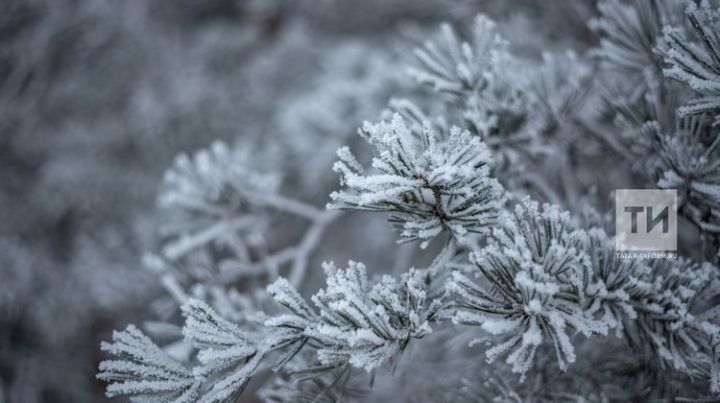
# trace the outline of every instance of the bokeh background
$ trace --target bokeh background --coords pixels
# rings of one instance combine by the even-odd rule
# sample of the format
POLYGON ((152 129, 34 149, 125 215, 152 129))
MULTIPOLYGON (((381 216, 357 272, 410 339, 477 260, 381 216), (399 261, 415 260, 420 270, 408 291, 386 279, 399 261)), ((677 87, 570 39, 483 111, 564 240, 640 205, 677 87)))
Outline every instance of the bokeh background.
MULTIPOLYGON (((156 197, 165 171, 178 153, 196 151, 217 139, 253 150, 258 169, 281 173, 283 193, 322 207, 338 180, 330 168, 338 145, 356 143, 354 133, 364 119, 376 120, 394 92, 402 91, 406 61, 413 47, 444 20, 465 27, 477 13, 485 13, 495 20, 517 54, 539 59, 543 51, 569 48, 583 54, 595 41, 586 24, 594 11, 594 2, 536 1, 404 0, 298 0, 294 1, 192 0, 4 0, 0 2, 0 402, 68 402, 105 401, 103 384, 95 379, 97 365, 103 357, 98 345, 115 329, 153 319, 153 307, 165 293, 154 274, 142 267, 142 255, 158 246, 156 197)), ((369 267, 392 263, 393 238, 381 217, 364 217, 359 222, 344 221, 330 229, 328 240, 313 261, 306 286, 312 290, 320 283, 319 262, 325 258, 365 260, 369 267)))

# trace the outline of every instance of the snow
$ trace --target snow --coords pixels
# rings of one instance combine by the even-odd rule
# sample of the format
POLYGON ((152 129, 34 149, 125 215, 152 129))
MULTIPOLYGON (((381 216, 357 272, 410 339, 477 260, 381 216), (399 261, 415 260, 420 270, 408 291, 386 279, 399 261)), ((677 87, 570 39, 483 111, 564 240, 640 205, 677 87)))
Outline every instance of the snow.
POLYGON ((487 147, 477 138, 457 128, 451 128, 448 139, 442 139, 427 121, 419 132, 413 132, 402 116, 396 113, 389 122, 365 123, 361 134, 375 150, 375 156, 371 164, 379 173, 362 175, 363 171, 347 148, 339 151, 340 161, 336 162, 334 170, 341 175, 341 183, 348 188, 330 194, 333 201, 328 207, 377 211, 386 211, 395 213, 401 236, 411 240, 422 240, 421 247, 425 248, 431 240, 444 231, 450 231, 457 239, 463 239, 468 232, 480 232, 493 223, 501 194, 501 188, 497 181, 488 177, 490 157, 487 147))

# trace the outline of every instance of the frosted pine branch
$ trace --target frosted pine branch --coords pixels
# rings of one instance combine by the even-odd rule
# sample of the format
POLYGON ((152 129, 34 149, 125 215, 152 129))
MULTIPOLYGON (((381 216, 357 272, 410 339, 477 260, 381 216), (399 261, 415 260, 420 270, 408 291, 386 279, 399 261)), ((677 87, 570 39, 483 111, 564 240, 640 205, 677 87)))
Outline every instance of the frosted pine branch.
POLYGON ((164 247, 166 257, 173 260, 214 241, 232 236, 237 233, 249 234, 257 233, 267 226, 267 210, 275 210, 301 217, 311 222, 326 220, 326 215, 322 210, 301 201, 285 197, 278 193, 279 179, 276 175, 262 174, 249 167, 249 150, 232 149, 220 142, 215 142, 209 148, 198 151, 192 158, 185 154, 178 156, 172 169, 168 170, 165 175, 163 189, 158 199, 159 206, 169 214, 165 229, 169 235, 176 237, 164 247))
POLYGON ((194 377, 191 371, 170 357, 138 329, 130 324, 125 331, 113 332, 113 343, 105 343, 101 344, 101 349, 114 355, 117 359, 103 361, 100 365, 99 379, 110 382, 107 388, 108 397, 120 395, 134 395, 136 401, 146 401, 151 398, 156 402, 189 403, 196 401, 200 383, 194 377))
POLYGON ((427 246, 428 242, 445 230, 460 240, 470 233, 481 233, 494 222, 501 199, 501 188, 497 181, 489 177, 490 154, 486 146, 477 138, 457 128, 452 129, 448 138, 442 139, 427 123, 421 132, 413 132, 399 115, 395 115, 391 121, 364 125, 361 134, 373 148, 374 155, 372 166, 378 173, 368 174, 346 147, 338 151, 339 160, 333 168, 341 175, 341 184, 347 187, 330 195, 333 201, 328 207, 334 208, 389 212, 393 214, 390 219, 400 232, 404 242, 422 240, 421 248, 427 246))
POLYGON ((627 323, 635 329, 628 333, 630 342, 638 349, 649 349, 654 352, 661 363, 681 372, 696 376, 708 376, 706 364, 708 351, 700 330, 702 325, 695 318, 693 311, 703 292, 716 281, 718 274, 716 268, 709 264, 701 264, 681 259, 677 261, 662 260, 649 262, 649 270, 640 273, 634 281, 630 282, 627 289, 637 313, 637 319, 627 323))
POLYGON ((224 143, 215 142, 207 149, 200 150, 191 157, 185 154, 178 155, 173 167, 165 173, 163 188, 158 198, 158 203, 165 213, 166 218, 162 228, 165 234, 169 238, 163 250, 165 257, 171 260, 176 260, 200 248, 218 241, 225 241, 239 234, 247 236, 261 232, 267 225, 267 217, 262 213, 263 197, 274 197, 279 183, 277 176, 260 174, 249 168, 247 158, 240 150, 228 148, 224 143))
POLYGON ((720 40, 718 29, 720 22, 720 12, 716 9, 712 9, 708 1, 703 1, 699 7, 692 2, 688 3, 686 14, 692 28, 699 39, 699 44, 690 41, 679 29, 667 27, 665 31, 666 62, 671 66, 663 71, 666 76, 685 83, 704 97, 692 100, 684 106, 678 109, 679 113, 683 115, 701 114, 706 112, 715 114, 718 121, 717 111, 720 106, 720 40))
POLYGON ((361 263, 350 262, 347 269, 338 269, 331 263, 326 264, 327 287, 313 296, 313 302, 321 311, 317 315, 283 279, 270 286, 269 291, 275 300, 293 313, 270 318, 265 325, 280 328, 297 333, 298 337, 309 338, 313 345, 317 345, 317 356, 320 364, 333 368, 348 364, 370 371, 397 358, 412 338, 421 338, 431 331, 429 324, 435 317, 441 306, 441 299, 432 299, 427 294, 422 273, 412 270, 398 281, 387 275, 379 282, 370 288, 364 267, 361 263))
POLYGON ((603 230, 598 228, 593 228, 588 231, 586 250, 592 271, 592 283, 588 283, 585 289, 587 300, 584 308, 586 312, 606 324, 609 329, 614 329, 617 336, 621 336, 623 329, 623 323, 634 320, 637 316, 629 289, 642 276, 647 275, 650 269, 645 262, 639 260, 621 259, 617 257, 613 238, 607 236, 603 230))
POLYGON ((591 285, 590 260, 582 248, 587 241, 585 233, 577 228, 568 215, 549 205, 540 208, 536 202, 524 198, 512 212, 502 216, 500 228, 494 230, 488 247, 470 256, 482 281, 479 285, 465 274, 455 272, 449 287, 457 297, 456 302, 458 310, 453 319, 457 323, 479 326, 488 334, 498 339, 486 353, 488 360, 493 361, 502 354, 507 354, 507 362, 512 365, 512 370, 524 377, 530 367, 538 347, 546 340, 550 340, 555 348, 561 369, 566 369, 568 364, 575 361, 575 353, 570 338, 571 332, 580 331, 587 336, 607 332, 607 323, 595 319, 583 309, 586 299, 585 288, 591 285))
POLYGON ((410 71, 419 82, 430 86, 438 92, 446 92, 456 95, 462 95, 469 92, 482 90, 488 87, 488 81, 492 79, 493 69, 500 52, 506 44, 496 31, 494 22, 483 15, 476 17, 473 27, 471 42, 464 42, 458 39, 452 28, 446 24, 442 25, 436 41, 427 41, 422 47, 415 49, 415 54, 419 62, 419 67, 410 71))
POLYGON ((515 209, 512 215, 504 217, 502 228, 493 231, 491 243, 471 258, 482 281, 474 281, 465 273, 455 272, 448 288, 457 296, 455 304, 458 310, 453 319, 457 323, 479 326, 486 334, 475 341, 490 344, 486 354, 490 361, 504 353, 513 371, 525 376, 538 349, 548 340, 554 345, 561 370, 577 359, 570 332, 580 332, 587 336, 605 335, 611 329, 624 336, 633 348, 653 356, 662 364, 691 376, 710 377, 709 363, 716 354, 701 330, 708 327, 695 319, 692 312, 703 291, 718 279, 714 266, 686 261, 646 261, 617 259, 611 241, 599 228, 587 232, 578 228, 567 215, 546 204, 541 212, 536 203, 524 199, 515 209))
POLYGON ((720 327, 705 321, 702 325, 702 329, 708 339, 709 348, 710 374, 710 378, 711 392, 716 394, 720 393, 720 327))
POLYGON ((182 332, 186 340, 192 343, 195 347, 199 348, 198 359, 201 365, 194 369, 194 373, 197 378, 202 380, 210 387, 203 391, 200 401, 209 403, 225 401, 232 397, 240 394, 257 370, 264 351, 251 336, 240 330, 236 324, 232 323, 221 317, 205 303, 199 300, 191 300, 182 308, 187 318, 182 332), (212 382, 207 381, 212 378, 212 382))
POLYGON ((459 114, 468 130, 486 140, 488 136, 500 134, 504 136, 516 135, 525 122, 528 112, 523 80, 517 79, 524 74, 507 50, 507 43, 498 33, 494 22, 484 15, 478 15, 473 21, 471 37, 466 41, 460 40, 450 26, 442 25, 436 39, 426 42, 415 50, 417 65, 410 69, 410 73, 420 84, 425 85, 440 93, 446 93, 459 100, 462 106, 459 114))
POLYGON ((374 285, 369 285, 364 265, 351 261, 346 269, 338 269, 331 263, 326 264, 327 287, 317 292, 312 299, 318 310, 318 314, 283 277, 267 287, 269 295, 289 312, 265 318, 259 329, 249 332, 241 330, 238 325, 222 317, 206 303, 192 298, 182 307, 187 320, 182 330, 186 340, 199 350, 197 357, 198 365, 191 371, 173 361, 135 328, 131 327, 124 333, 116 333, 116 345, 104 345, 104 349, 118 356, 127 353, 142 363, 148 353, 152 353, 150 369, 110 360, 101 363, 101 378, 115 381, 124 379, 121 371, 134 370, 139 382, 110 385, 108 394, 134 394, 157 391, 178 392, 191 394, 200 402, 217 403, 239 396, 258 371, 266 367, 280 368, 294 358, 299 351, 309 348, 314 353, 316 365, 299 371, 321 374, 348 366, 364 369, 369 372, 380 366, 393 364, 412 340, 422 338, 432 331, 430 323, 438 319, 444 295, 429 295, 424 272, 412 270, 397 280, 387 275, 374 285), (155 374, 168 383, 143 383, 139 380, 155 374))
POLYGON ((215 142, 207 149, 200 150, 192 157, 182 154, 176 158, 173 168, 166 172, 164 182, 164 190, 159 197, 159 205, 164 208, 184 210, 189 213, 196 213, 219 217, 230 215, 256 201, 256 197, 265 193, 274 193, 278 185, 278 178, 270 175, 264 175, 254 172, 248 168, 240 151, 230 149, 222 142, 215 142))
MULTIPOLYGON (((317 104, 298 96, 281 125, 292 140, 279 142, 284 161, 271 166, 294 166, 288 189, 308 187, 323 159, 310 161, 300 151, 312 150, 319 132, 333 149, 354 124, 354 116, 382 108, 377 99, 397 95, 377 123, 366 122, 358 132, 373 153, 366 164, 365 155, 340 147, 333 169, 340 177, 340 188, 331 194, 328 208, 387 213, 402 242, 418 242, 423 249, 438 237, 445 245, 434 257, 414 248, 398 255, 391 270, 392 250, 375 250, 385 240, 369 226, 357 250, 388 266, 372 279, 363 264, 351 261, 343 268, 326 262, 324 284, 312 297, 299 292, 311 276, 315 250, 335 248, 346 239, 324 239, 339 212, 328 212, 281 193, 278 176, 262 174, 253 150, 216 144, 193 155, 181 155, 167 174, 158 202, 168 215, 159 256, 148 260, 175 301, 161 300, 163 318, 178 318, 175 302, 181 304, 186 323, 158 335, 178 338, 164 350, 132 326, 102 345, 114 357, 102 362, 99 377, 109 382, 108 395, 128 395, 140 401, 220 403, 239 400, 258 385, 260 397, 270 401, 346 401, 368 394, 367 400, 409 399, 475 401, 597 401, 710 399, 720 394, 720 326, 717 260, 720 254, 720 138, 710 116, 718 113, 716 84, 720 80, 718 12, 704 3, 689 6, 685 19, 678 11, 689 3, 683 0, 629 1, 602 0, 598 5, 599 17, 590 24, 598 35, 599 48, 583 53, 545 51, 542 58, 512 51, 493 22, 479 15, 465 32, 446 25, 416 50, 411 74, 418 86, 388 85, 387 60, 362 71, 369 48, 348 46, 340 63, 347 71, 324 74, 324 79, 341 76, 342 89, 332 80, 320 83, 329 98, 317 104), (674 260, 627 259, 615 252, 610 209, 600 209, 619 185, 678 190, 680 259, 674 260), (429 382, 431 375, 448 368, 460 372, 429 382), (392 276, 416 264, 426 268, 392 276), (396 88, 403 93, 388 94, 378 87, 396 88), (376 376, 384 368, 392 370, 389 376, 376 376)), ((304 197, 327 184, 318 180, 304 197)), ((585 37, 581 51, 594 41, 585 37)), ((348 214, 349 229, 358 223, 348 214)))
POLYGON ((568 52, 563 55, 556 55, 547 53, 543 54, 543 66, 535 75, 529 86, 529 90, 533 97, 534 104, 539 106, 541 129, 543 133, 555 133, 560 126, 572 124, 578 120, 589 91, 591 74, 590 67, 573 52, 568 52))
MULTIPOLYGON (((662 36, 663 27, 668 24, 675 24, 682 9, 682 2, 673 0, 646 1, 640 0, 634 0, 630 2, 624 2, 616 0, 605 0, 598 3, 599 17, 591 20, 589 25, 600 37, 600 47, 594 50, 597 56, 614 68, 623 70, 638 78, 648 74, 659 74, 662 64, 662 56, 656 52, 657 42, 662 36)), ((647 83, 643 82, 643 89, 647 83)))
POLYGON ((653 174, 657 187, 665 189, 676 189, 678 193, 678 202, 681 213, 687 217, 703 231, 710 233, 720 233, 720 138, 710 133, 708 119, 701 117, 681 118, 669 134, 663 130, 657 122, 651 121, 642 126, 641 133, 653 148, 657 156, 657 161, 653 174), (700 213, 708 210, 710 214, 700 213))

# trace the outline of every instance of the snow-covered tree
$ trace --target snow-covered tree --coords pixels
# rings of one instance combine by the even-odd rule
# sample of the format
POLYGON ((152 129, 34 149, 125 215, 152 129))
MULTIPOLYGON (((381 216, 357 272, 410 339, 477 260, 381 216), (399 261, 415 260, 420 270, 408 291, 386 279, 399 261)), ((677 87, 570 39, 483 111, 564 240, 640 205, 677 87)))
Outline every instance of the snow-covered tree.
MULTIPOLYGON (((720 132, 716 123, 719 70, 718 13, 707 2, 606 0, 598 3, 598 14, 589 24, 599 46, 587 52, 550 49, 530 55, 513 48, 511 35, 501 35, 503 26, 480 14, 465 29, 444 24, 413 51, 397 57, 411 67, 373 74, 327 74, 348 87, 321 86, 333 105, 319 106, 294 98, 280 125, 289 131, 302 120, 286 161, 263 163, 268 154, 282 152, 260 140, 217 143, 190 156, 183 153, 166 173, 158 204, 165 213, 161 243, 145 260, 173 298, 161 323, 143 333, 132 325, 101 347, 112 356, 99 365, 109 396, 125 394, 139 401, 231 403, 254 393, 266 401, 590 401, 707 400, 720 398, 720 271, 720 132), (678 259, 628 258, 616 253, 612 221, 603 214, 614 189, 644 187, 677 190, 680 226, 678 259), (348 145, 339 148, 333 169, 340 177, 325 210, 285 192, 313 180, 310 164, 287 176, 281 170, 308 148, 336 129, 348 145), (344 255, 341 243, 365 244, 363 261, 395 263, 365 265, 350 259, 342 269, 331 262, 318 265, 319 254, 344 255), (377 109, 380 119, 363 122, 358 132, 363 145, 346 136, 341 103, 350 98, 352 117, 377 109), (402 243, 420 244, 418 249, 397 245, 376 251, 390 239, 366 212, 386 212, 402 243), (391 87, 396 92, 381 113, 373 102, 357 103, 353 96, 374 97, 391 87), (305 293, 322 265, 325 283, 308 299, 305 293), (375 74, 377 87, 354 88, 347 76, 372 82, 375 74), (337 210, 355 211, 341 217, 337 210)), ((368 71, 392 69, 388 53, 383 53, 368 71)))

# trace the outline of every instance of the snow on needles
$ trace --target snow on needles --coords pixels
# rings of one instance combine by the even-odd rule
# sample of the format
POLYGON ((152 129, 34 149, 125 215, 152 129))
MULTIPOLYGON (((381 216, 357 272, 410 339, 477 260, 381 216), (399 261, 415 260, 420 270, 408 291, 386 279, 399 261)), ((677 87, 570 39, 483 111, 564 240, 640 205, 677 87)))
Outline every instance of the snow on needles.
POLYGON ((411 130, 400 115, 395 114, 390 122, 385 121, 375 124, 366 122, 359 134, 373 147, 374 155, 371 165, 378 173, 368 173, 347 148, 340 149, 338 155, 340 159, 333 168, 340 174, 341 183, 345 188, 330 195, 333 202, 329 204, 330 208, 393 212, 390 219, 399 231, 403 242, 420 240, 423 248, 436 236, 446 229, 456 238, 461 240, 469 233, 482 233, 495 221, 502 197, 502 189, 498 182, 489 176, 490 154, 485 144, 476 137, 458 128, 453 128, 447 138, 443 138, 426 123, 420 132, 411 130))

